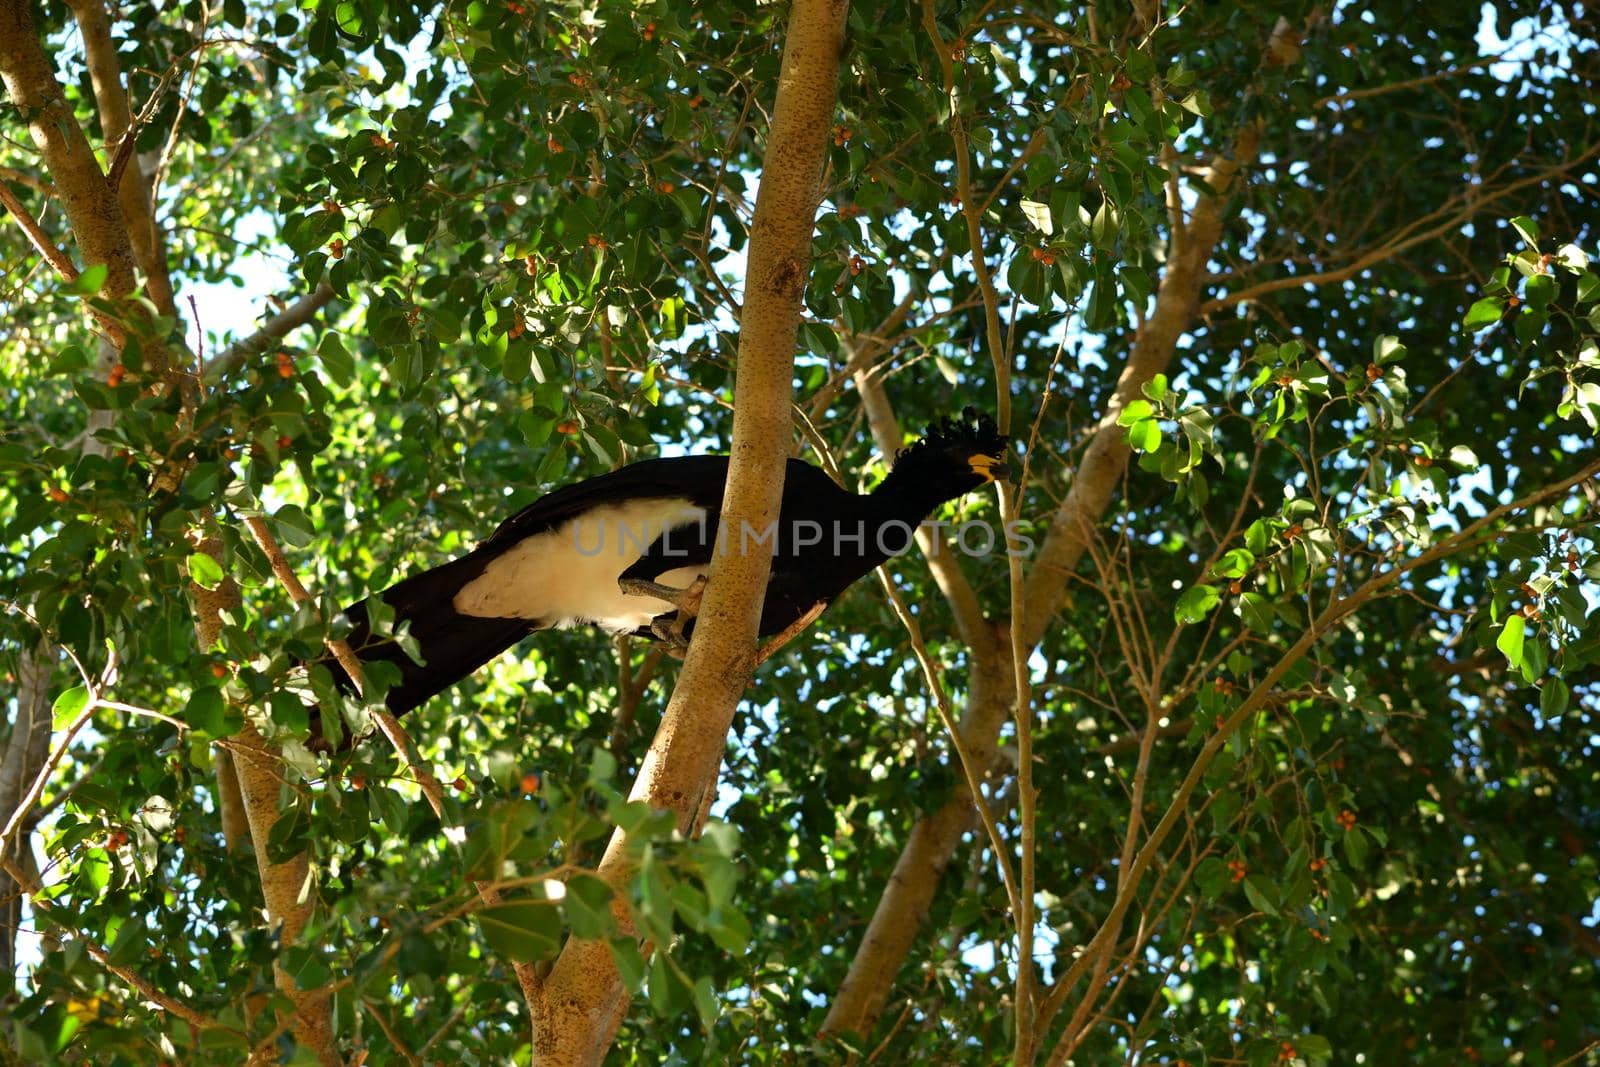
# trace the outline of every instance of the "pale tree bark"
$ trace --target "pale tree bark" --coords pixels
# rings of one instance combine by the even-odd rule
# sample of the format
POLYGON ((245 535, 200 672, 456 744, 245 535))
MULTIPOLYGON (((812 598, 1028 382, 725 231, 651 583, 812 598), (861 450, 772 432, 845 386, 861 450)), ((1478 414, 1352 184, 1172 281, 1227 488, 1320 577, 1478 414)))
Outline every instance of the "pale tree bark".
POLYGON ((109 272, 101 294, 113 298, 131 293, 135 287, 134 258, 120 203, 108 185, 93 152, 54 75, 54 71, 40 43, 27 0, 0 0, 0 75, 12 102, 26 118, 27 128, 51 178, 55 195, 64 210, 85 265, 105 264, 109 272))
POLYGON ((107 154, 125 151, 127 160, 118 184, 117 199, 125 220, 127 233, 138 266, 146 278, 146 292, 161 314, 175 314, 174 297, 164 246, 154 214, 152 189, 131 143, 123 147, 123 139, 136 136, 115 44, 111 37, 110 17, 102 0, 68 0, 82 36, 107 154))
MULTIPOLYGON (((279 863, 272 863, 267 853, 271 832, 282 816, 283 766, 279 749, 262 738, 249 724, 218 753, 218 800, 226 844, 232 849, 244 840, 252 840, 269 927, 276 930, 281 950, 297 942, 311 915, 315 897, 308 855, 302 851, 279 863)), ((292 976, 274 961, 274 982, 295 1006, 291 1026, 296 1042, 313 1051, 322 1065, 340 1064, 331 1024, 330 1000, 325 991, 299 989, 292 976)), ((197 645, 203 650, 213 647, 222 629, 222 613, 239 608, 241 601, 238 587, 230 575, 211 590, 191 583, 188 590, 195 609, 197 645)), ((221 538, 212 536, 195 541, 194 549, 223 563, 221 538)))
MULTIPOLYGON (((1202 195, 1186 223, 1174 227, 1168 258, 1152 314, 1142 328, 1073 479, 1071 489, 1053 517, 1047 537, 1027 577, 1026 617, 1021 621, 1023 643, 1030 649, 1036 645, 1061 606, 1068 578, 1077 567, 1095 527, 1109 505, 1131 455, 1116 415, 1141 394, 1142 386, 1168 367, 1181 334, 1192 326, 1206 275, 1205 266, 1219 238, 1235 176, 1255 159, 1260 131, 1253 125, 1241 133, 1232 157, 1218 157, 1204 178, 1215 195, 1202 195)), ((953 853, 975 824, 972 797, 960 787, 939 808, 915 823, 822 1027, 825 1032, 869 1033, 874 1028, 901 966, 912 949, 953 853)), ((1008 718, 1016 692, 1011 684, 1012 656, 1008 640, 1000 636, 987 656, 973 648, 971 691, 961 725, 964 745, 993 764, 1001 727, 1008 718)))
MULTIPOLYGON (((811 260, 812 233, 836 91, 847 4, 842 0, 796 0, 790 11, 781 71, 751 234, 736 373, 734 426, 728 480, 720 520, 728 548, 715 556, 688 657, 629 797, 675 813, 680 831, 691 833, 703 802, 715 788, 731 720, 753 669, 757 631, 771 557, 765 550, 741 551, 744 531, 763 532, 777 519, 790 434, 794 349, 811 260)), ((600 1062, 627 999, 606 942, 569 939, 546 981, 535 1011, 535 1063, 566 1066, 600 1062)), ((625 932, 632 932, 625 892, 632 873, 626 836, 615 832, 597 870, 617 890, 614 911, 625 932)))
MULTIPOLYGON (((307 853, 302 850, 281 863, 270 862, 266 848, 273 828, 282 816, 282 762, 276 747, 267 743, 248 725, 231 743, 233 763, 248 818, 270 927, 277 931, 281 951, 297 942, 311 915, 315 894, 307 853)), ((336 1051, 331 1025, 329 995, 324 989, 301 990, 292 977, 275 960, 274 969, 275 984, 294 1004, 293 1032, 297 1043, 313 1051, 322 1065, 337 1065, 343 1063, 336 1051)))

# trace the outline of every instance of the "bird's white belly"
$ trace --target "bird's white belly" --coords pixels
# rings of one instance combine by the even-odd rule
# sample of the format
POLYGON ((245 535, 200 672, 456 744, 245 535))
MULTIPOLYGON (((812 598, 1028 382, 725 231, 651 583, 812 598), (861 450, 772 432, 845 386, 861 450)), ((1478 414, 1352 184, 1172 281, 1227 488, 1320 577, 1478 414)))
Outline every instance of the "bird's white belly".
MULTIPOLYGON (((453 607, 461 614, 480 617, 522 618, 559 628, 592 623, 612 632, 627 632, 649 624, 654 617, 674 610, 671 604, 653 597, 624 595, 618 587, 618 579, 665 531, 703 523, 707 512, 682 498, 656 498, 594 508, 554 529, 523 540, 490 563, 480 576, 462 588, 453 599, 453 607)), ((676 587, 687 585, 703 568, 672 569, 657 579, 663 584, 676 587)), ((687 530, 682 537, 686 546, 692 539, 687 530)))

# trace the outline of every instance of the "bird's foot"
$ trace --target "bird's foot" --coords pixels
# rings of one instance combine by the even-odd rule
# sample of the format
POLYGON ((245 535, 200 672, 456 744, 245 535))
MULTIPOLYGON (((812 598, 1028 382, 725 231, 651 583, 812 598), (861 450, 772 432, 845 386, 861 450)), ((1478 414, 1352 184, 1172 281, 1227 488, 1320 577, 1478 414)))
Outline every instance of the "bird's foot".
POLYGON ((673 604, 677 609, 676 613, 659 615, 651 622, 651 632, 676 655, 688 646, 687 629, 689 622, 695 618, 700 608, 707 579, 701 574, 686 587, 677 588, 642 579, 619 579, 619 587, 625 595, 647 596, 673 604))

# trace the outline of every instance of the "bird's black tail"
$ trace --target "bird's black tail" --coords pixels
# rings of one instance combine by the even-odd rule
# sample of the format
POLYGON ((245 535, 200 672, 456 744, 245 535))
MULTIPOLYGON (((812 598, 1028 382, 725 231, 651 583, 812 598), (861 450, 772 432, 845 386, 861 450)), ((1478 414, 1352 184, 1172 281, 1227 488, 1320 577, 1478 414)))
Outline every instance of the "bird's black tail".
MULTIPOLYGON (((387 690, 386 705, 393 714, 401 715, 469 675, 534 630, 537 624, 518 618, 485 618, 459 614, 452 604, 459 590, 481 574, 485 562, 469 555, 405 579, 379 594, 394 610, 392 631, 409 622, 409 633, 417 642, 423 663, 415 663, 396 641, 371 633, 366 600, 349 606, 344 612, 354 628, 346 640, 362 663, 391 663, 399 669, 399 679, 387 690)), ((348 675, 330 655, 320 659, 343 689, 352 689, 348 675)), ((320 722, 313 722, 313 734, 320 734, 320 722)))

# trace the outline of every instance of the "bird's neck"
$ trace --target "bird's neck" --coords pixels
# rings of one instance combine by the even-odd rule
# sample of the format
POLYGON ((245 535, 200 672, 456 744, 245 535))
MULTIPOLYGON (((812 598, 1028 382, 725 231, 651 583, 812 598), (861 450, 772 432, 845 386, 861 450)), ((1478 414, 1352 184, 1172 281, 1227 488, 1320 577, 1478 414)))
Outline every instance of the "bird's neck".
POLYGON ((890 471, 885 479, 865 500, 870 519, 877 522, 898 520, 914 525, 925 518, 949 498, 948 493, 933 480, 918 476, 917 472, 903 463, 890 471))

